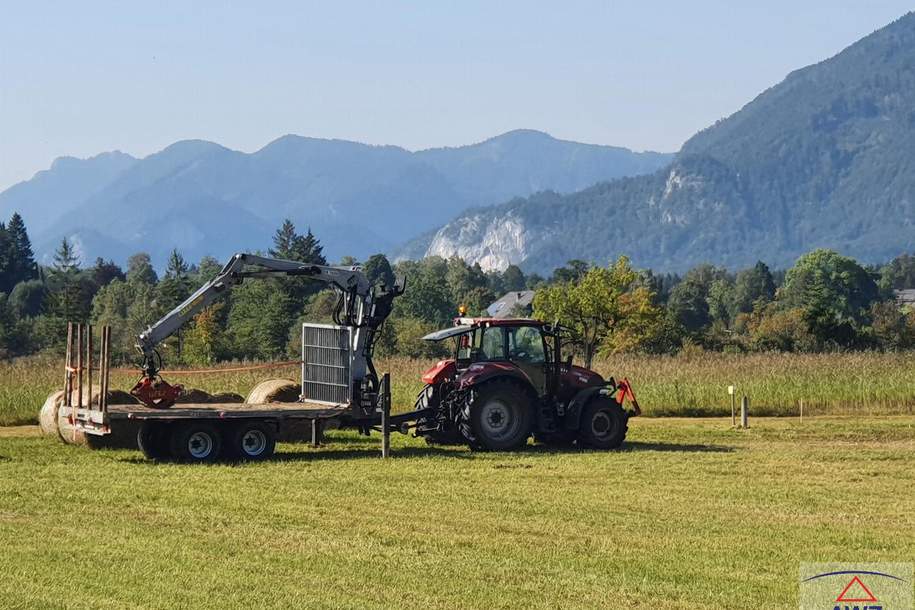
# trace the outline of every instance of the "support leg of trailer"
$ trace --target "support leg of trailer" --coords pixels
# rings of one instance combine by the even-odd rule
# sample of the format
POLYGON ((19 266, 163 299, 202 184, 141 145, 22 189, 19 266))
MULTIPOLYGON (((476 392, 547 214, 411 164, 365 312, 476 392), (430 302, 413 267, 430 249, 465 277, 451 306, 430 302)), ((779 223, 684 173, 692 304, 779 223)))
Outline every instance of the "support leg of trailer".
POLYGON ((311 446, 315 448, 319 447, 323 441, 323 422, 318 419, 311 419, 311 446))
POLYGON ((390 456, 390 425, 389 421, 390 417, 391 402, 390 381, 390 374, 385 372, 382 383, 382 391, 383 389, 382 400, 381 425, 382 431, 382 457, 386 459, 390 456))

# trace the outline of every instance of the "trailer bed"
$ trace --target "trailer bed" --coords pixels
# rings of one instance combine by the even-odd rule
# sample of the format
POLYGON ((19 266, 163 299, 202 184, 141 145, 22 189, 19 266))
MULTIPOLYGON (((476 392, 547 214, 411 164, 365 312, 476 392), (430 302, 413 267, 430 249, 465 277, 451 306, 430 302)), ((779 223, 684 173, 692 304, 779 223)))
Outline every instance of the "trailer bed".
POLYGON ((108 405, 108 415, 111 420, 121 420, 126 419, 167 421, 193 419, 236 419, 259 418, 282 419, 327 419, 340 416, 350 410, 349 405, 330 405, 322 403, 310 403, 294 402, 286 403, 273 402, 262 404, 234 403, 186 403, 178 404, 166 409, 154 409, 141 404, 108 405))

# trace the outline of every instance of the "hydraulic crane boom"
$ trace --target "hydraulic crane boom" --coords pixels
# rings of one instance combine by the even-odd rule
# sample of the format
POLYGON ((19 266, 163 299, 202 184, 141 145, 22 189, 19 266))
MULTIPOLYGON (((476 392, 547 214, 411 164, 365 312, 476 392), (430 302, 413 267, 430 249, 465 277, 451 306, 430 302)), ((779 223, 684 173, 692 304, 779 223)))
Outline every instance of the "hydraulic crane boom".
POLYGON ((375 333, 390 313, 393 298, 403 293, 404 287, 402 278, 392 287, 373 287, 359 267, 341 267, 310 264, 243 253, 233 255, 216 277, 202 286, 183 302, 138 336, 137 347, 143 356, 142 368, 144 376, 130 392, 147 405, 160 408, 171 407, 181 388, 169 385, 158 376, 162 361, 155 347, 173 334, 221 295, 247 278, 261 278, 277 275, 300 276, 330 284, 340 295, 334 315, 336 324, 353 328, 353 378, 363 381, 369 392, 377 390, 377 377, 371 359, 375 333))

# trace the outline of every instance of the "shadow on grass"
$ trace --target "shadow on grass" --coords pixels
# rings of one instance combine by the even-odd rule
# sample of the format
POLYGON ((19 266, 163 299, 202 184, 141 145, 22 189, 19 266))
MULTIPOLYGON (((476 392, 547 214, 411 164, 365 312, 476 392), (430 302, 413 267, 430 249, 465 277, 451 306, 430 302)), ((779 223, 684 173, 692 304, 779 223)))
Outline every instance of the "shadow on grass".
MULTIPOLYGON (((713 445, 631 441, 614 450, 599 450, 575 446, 563 447, 540 445, 528 445, 516 451, 510 452, 479 452, 469 451, 463 447, 442 447, 438 446, 402 447, 392 448, 391 455, 395 458, 432 457, 442 457, 472 460, 479 456, 517 455, 538 456, 546 457, 558 454, 607 454, 637 452, 715 453, 731 453, 735 451, 733 447, 713 445)), ((278 452, 264 462, 310 462, 348 460, 377 459, 381 455, 380 447, 343 448, 319 448, 308 451, 278 452)), ((141 457, 124 457, 118 460, 122 462, 151 465, 156 463, 141 457)), ((221 464, 243 466, 255 464, 258 462, 244 462, 222 461, 221 464)), ((338 439, 334 439, 333 444, 337 444, 338 439)), ((175 463, 170 460, 162 463, 175 463)))

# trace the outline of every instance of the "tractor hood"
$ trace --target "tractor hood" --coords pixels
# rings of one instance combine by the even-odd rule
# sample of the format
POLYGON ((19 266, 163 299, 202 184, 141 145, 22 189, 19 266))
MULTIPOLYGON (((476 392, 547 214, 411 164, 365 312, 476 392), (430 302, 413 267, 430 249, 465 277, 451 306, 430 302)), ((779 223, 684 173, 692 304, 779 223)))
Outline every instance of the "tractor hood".
POLYGON ((562 366, 562 375, 564 384, 573 387, 577 387, 581 388, 601 385, 605 384, 602 376, 595 372, 586 368, 575 365, 568 367, 562 366))

